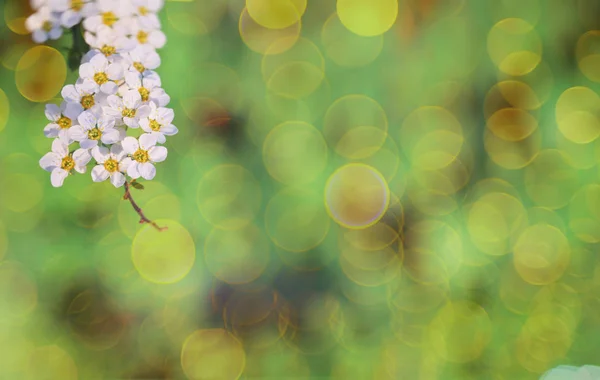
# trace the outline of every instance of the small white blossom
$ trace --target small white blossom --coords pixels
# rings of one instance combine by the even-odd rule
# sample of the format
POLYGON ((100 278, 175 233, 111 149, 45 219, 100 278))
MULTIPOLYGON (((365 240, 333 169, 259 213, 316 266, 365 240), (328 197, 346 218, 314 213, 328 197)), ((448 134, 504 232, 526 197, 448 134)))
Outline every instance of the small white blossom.
POLYGON ((160 22, 156 14, 161 10, 164 5, 164 0, 131 0, 132 5, 134 14, 136 15, 141 24, 150 29, 160 29, 160 22))
POLYGON ((90 1, 78 0, 48 0, 48 4, 53 11, 60 13, 60 24, 66 28, 71 28, 82 21, 83 18, 94 13, 96 4, 90 1))
POLYGON ((98 145, 99 141, 107 145, 116 143, 122 140, 125 136, 125 131, 115 127, 115 123, 112 119, 104 117, 99 118, 92 112, 84 112, 78 117, 79 125, 72 128, 71 137, 80 143, 81 148, 86 149, 90 149, 98 145))
POLYGON ((25 20, 25 27, 31 32, 33 41, 37 43, 45 43, 48 39, 55 40, 61 37, 63 33, 63 30, 60 24, 60 21, 48 6, 43 6, 25 20))
POLYGON ((51 121, 44 129, 44 136, 51 138, 59 138, 70 144, 72 140, 70 136, 72 126, 76 125, 78 116, 83 112, 83 108, 80 104, 63 101, 60 107, 54 104, 47 104, 45 110, 45 114, 48 120, 51 121))
POLYGON ((89 80, 95 83, 97 87, 96 87, 95 92, 101 91, 107 94, 115 94, 118 90, 118 85, 114 82, 123 78, 123 69, 121 65, 117 63, 110 63, 105 56, 101 54, 97 54, 87 63, 82 64, 79 69, 80 77, 85 80, 89 80))
POLYGON ((119 54, 130 51, 137 45, 134 39, 128 37, 128 32, 121 28, 113 28, 101 25, 95 33, 85 32, 84 37, 85 41, 93 48, 97 49, 102 52, 105 56, 109 57, 115 54, 119 54))
POLYGON ((119 89, 119 93, 122 97, 128 92, 133 90, 139 92, 143 103, 153 102, 161 106, 164 101, 163 98, 165 93, 161 87, 161 81, 159 75, 152 71, 146 71, 142 74, 135 72, 129 72, 125 74, 125 86, 123 86, 119 89))
POLYGON ((131 26, 131 31, 132 39, 135 39, 138 44, 145 47, 150 47, 154 49, 159 49, 163 47, 166 43, 166 37, 164 33, 160 29, 160 24, 156 27, 150 27, 141 23, 140 19, 135 19, 131 26))
POLYGON ((102 182, 109 178, 111 183, 116 187, 121 187, 126 181, 124 173, 125 173, 132 160, 123 149, 119 143, 112 145, 109 149, 105 147, 94 147, 91 151, 92 155, 98 164, 92 169, 91 175, 94 182, 102 182))
POLYGON ((78 80, 75 85, 66 85, 61 92, 62 97, 68 102, 80 104, 84 110, 89 110, 100 105, 96 95, 97 86, 96 83, 90 80, 78 80))
POLYGON ((142 98, 139 92, 134 90, 130 90, 121 97, 114 95, 112 95, 107 98, 108 106, 104 106, 103 110, 106 115, 114 119, 118 122, 126 125, 131 128, 139 128, 139 120, 148 116, 151 110, 148 105, 143 105, 142 98))
POLYGON ((83 20, 83 26, 88 32, 97 33, 101 27, 108 27, 118 29, 126 30, 128 24, 133 13, 130 2, 126 1, 112 0, 96 0, 96 12, 83 20))
POLYGON ((51 184, 55 187, 61 187, 66 177, 71 174, 73 169, 80 173, 85 173, 87 165, 91 159, 90 153, 84 149, 78 149, 71 155, 69 152, 68 144, 59 139, 55 139, 52 144, 52 151, 43 156, 39 162, 40 166, 45 170, 51 173, 51 184))
POLYGON ((127 174, 134 179, 141 177, 147 180, 152 180, 155 176, 156 170, 153 164, 164 161, 167 156, 167 148, 160 146, 156 146, 156 138, 149 134, 142 134, 139 138, 139 140, 133 137, 127 137, 123 140, 122 145, 125 152, 131 156, 132 160, 127 169, 127 174))
POLYGON ((177 134, 178 130, 172 123, 174 116, 174 112, 172 109, 161 107, 157 107, 154 103, 150 103, 151 111, 149 117, 141 119, 139 123, 144 132, 148 133, 154 136, 159 144, 163 144, 167 141, 165 136, 171 136, 177 134))
POLYGON ((127 64, 126 70, 131 71, 136 71, 143 74, 146 70, 155 70, 160 66, 161 62, 160 56, 158 54, 153 48, 147 46, 138 45, 131 51, 123 54, 125 61, 126 66, 127 64))

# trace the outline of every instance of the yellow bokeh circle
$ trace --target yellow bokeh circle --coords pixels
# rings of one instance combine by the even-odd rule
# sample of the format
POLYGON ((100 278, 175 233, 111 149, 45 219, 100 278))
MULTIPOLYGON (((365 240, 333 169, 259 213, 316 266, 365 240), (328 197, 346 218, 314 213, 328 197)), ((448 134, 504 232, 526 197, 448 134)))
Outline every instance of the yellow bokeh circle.
POLYGON ((577 42, 575 51, 580 71, 589 79, 597 83, 600 82, 600 71, 599 67, 600 63, 600 51, 598 48, 600 40, 600 30, 591 30, 581 35, 577 42))
POLYGON ((189 232, 180 224, 171 220, 155 220, 160 227, 168 227, 166 231, 159 231, 148 224, 136 234, 132 246, 132 260, 136 269, 142 277, 151 282, 161 284, 172 284, 180 281, 189 273, 195 261, 195 243, 189 232))
POLYGON ((33 311, 37 304, 38 298, 38 290, 36 284, 20 263, 13 261, 5 261, 0 263, 0 310, 3 310, 0 314, 0 321, 8 320, 9 322, 13 319, 21 319, 33 311))
POLYGON ((383 176, 375 169, 369 165, 354 163, 350 163, 339 168, 328 179, 325 190, 325 202, 327 211, 332 219, 343 227, 357 229, 367 228, 376 223, 381 219, 387 210, 390 200, 390 191, 387 183, 383 176))
POLYGON ((9 100, 5 93, 1 88, 0 91, 0 132, 4 129, 8 121, 10 113, 10 105, 9 100))
POLYGON ((242 345, 239 340, 230 333, 224 329, 210 329, 198 330, 189 335, 183 344, 181 351, 180 360, 183 371, 189 380, 207 380, 212 379, 235 380, 239 379, 246 365, 246 356, 242 345))
POLYGON ((492 60, 502 72, 515 76, 520 76, 528 74, 536 68, 541 61, 542 51, 542 43, 540 38, 533 26, 523 19, 513 18, 507 18, 496 23, 489 32, 487 40, 487 44, 488 52, 492 60))
POLYGON ((288 185, 311 183, 323 172, 327 163, 327 146, 320 132, 314 127, 308 123, 296 121, 288 121, 277 126, 269 133, 264 142, 263 149, 263 160, 269 174, 278 181, 288 185))
POLYGON ((337 13, 341 22, 347 29, 356 34, 362 36, 375 36, 380 35, 388 31, 396 21, 398 14, 398 0, 337 0, 336 7, 337 13))
POLYGON ((50 100, 60 92, 64 84, 67 73, 67 67, 65 59, 61 53, 56 49, 46 46, 35 46, 26 51, 20 59, 15 69, 15 79, 17 88, 21 95, 27 99, 34 102, 45 102, 50 100))
POLYGON ((283 29, 271 29, 257 23, 248 13, 245 7, 239 18, 238 28, 241 38, 248 48, 260 54, 280 54, 291 48, 299 38, 301 30, 301 23, 297 22, 283 29))
POLYGON ((307 7, 307 0, 246 0, 246 8, 250 16, 260 25, 266 28, 273 29, 282 29, 299 22, 307 7))
POLYGON ((31 380, 54 379, 75 380, 79 379, 77 367, 72 357, 63 349, 56 345, 49 345, 47 346, 39 347, 32 351, 29 356, 29 360, 25 369, 25 380, 31 380))
POLYGON ((557 100, 555 111, 557 124, 560 131, 566 139, 578 144, 585 144, 596 140, 600 135, 600 121, 597 116, 600 112, 600 96, 594 91, 587 87, 577 86, 579 87, 572 87, 564 91, 557 100))

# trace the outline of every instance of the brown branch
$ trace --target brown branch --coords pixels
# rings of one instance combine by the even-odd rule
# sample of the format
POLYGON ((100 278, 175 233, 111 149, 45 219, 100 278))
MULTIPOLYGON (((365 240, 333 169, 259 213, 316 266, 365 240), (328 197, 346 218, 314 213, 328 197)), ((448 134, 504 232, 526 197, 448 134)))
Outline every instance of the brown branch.
POLYGON ((150 224, 160 232, 164 231, 168 229, 168 227, 160 227, 154 222, 148 219, 144 214, 142 210, 136 203, 131 195, 130 190, 130 185, 126 180, 124 184, 125 190, 124 199, 129 200, 132 206, 137 213, 140 217, 139 223, 142 224, 146 223, 150 224))

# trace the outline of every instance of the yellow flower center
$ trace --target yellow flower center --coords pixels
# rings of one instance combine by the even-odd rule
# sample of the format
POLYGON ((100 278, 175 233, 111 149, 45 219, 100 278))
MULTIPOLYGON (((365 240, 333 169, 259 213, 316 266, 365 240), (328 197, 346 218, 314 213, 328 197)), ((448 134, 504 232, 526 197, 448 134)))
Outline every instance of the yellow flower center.
POLYGON ((137 62, 133 63, 134 68, 141 73, 142 73, 146 70, 144 66, 140 62, 137 62))
POLYGON ((71 0, 71 9, 75 11, 81 11, 84 5, 84 1, 82 0, 71 0))
POLYGON ((154 131, 156 132, 160 131, 161 126, 158 121, 154 120, 151 120, 149 124, 150 128, 154 131))
POLYGON ((131 118, 135 117, 136 113, 136 111, 137 110, 133 109, 124 108, 122 112, 122 116, 131 118))
POLYGON ((50 32, 52 30, 53 24, 49 21, 45 21, 42 26, 42 29, 46 32, 50 32))
POLYGON ((138 149, 132 156, 134 160, 141 163, 145 163, 149 161, 149 156, 147 151, 140 149, 138 149))
POLYGON ((83 108, 87 110, 88 109, 92 108, 95 104, 94 96, 92 95, 86 95, 81 98, 81 104, 83 108))
POLYGON ((94 74, 94 79, 97 84, 100 85, 104 84, 105 83, 109 81, 107 74, 102 72, 101 72, 94 74))
POLYGON ((118 21, 118 17, 112 12, 106 12, 102 14, 102 20, 104 24, 108 26, 112 26, 114 23, 118 21))
POLYGON ((111 158, 104 162, 104 167, 109 173, 113 173, 117 171, 119 165, 117 161, 111 158))
POLYGON ((148 37, 148 33, 147 33, 143 31, 139 31, 137 35, 137 38, 140 44, 144 44, 147 43, 148 37))
POLYGON ((148 14, 149 12, 149 11, 146 7, 142 6, 138 9, 140 15, 144 16, 148 14))
POLYGON ((102 133, 98 128, 94 128, 88 131, 88 139, 93 140, 100 140, 102 133))
POLYGON ((75 167, 75 163, 72 157, 70 156, 68 156, 63 158, 61 164, 61 168, 69 172, 75 167))
POLYGON ((110 56, 116 53, 116 48, 112 46, 104 45, 100 50, 106 57, 110 56))
POLYGON ((72 121, 70 118, 63 116, 61 116, 57 121, 57 123, 61 129, 67 129, 71 127, 72 125, 72 121))
POLYGON ((140 94, 143 102, 145 102, 149 100, 150 91, 147 89, 143 87, 142 87, 138 89, 138 91, 140 94))

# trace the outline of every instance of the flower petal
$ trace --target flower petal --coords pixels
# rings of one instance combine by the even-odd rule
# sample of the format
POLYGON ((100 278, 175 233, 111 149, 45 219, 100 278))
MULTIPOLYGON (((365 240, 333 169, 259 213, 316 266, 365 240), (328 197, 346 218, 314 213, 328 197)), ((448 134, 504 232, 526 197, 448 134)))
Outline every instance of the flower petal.
POLYGON ((85 130, 82 126, 78 125, 74 126, 69 129, 69 137, 73 140, 78 142, 83 140, 87 138, 87 130, 85 130))
POLYGON ((86 129, 86 130, 90 130, 96 127, 97 123, 97 119, 93 112, 87 111, 85 111, 80 114, 77 119, 80 125, 86 129))
MULTIPOLYGON (((79 74, 81 78, 84 78, 93 79, 93 78, 95 74, 94 68, 91 62, 89 63, 83 63, 79 68, 79 74)), ((94 58, 97 57, 96 55, 94 58)))
POLYGON ((39 162, 41 168, 47 171, 51 171, 56 168, 60 167, 62 159, 59 155, 53 152, 49 152, 42 157, 39 162))
POLYGON ((50 138, 57 138, 61 129, 56 123, 50 123, 48 124, 47 124, 43 131, 44 131, 44 136, 50 138))
POLYGON ((64 107, 64 111, 63 112, 64 116, 69 117, 72 121, 76 121, 78 117, 83 111, 83 107, 78 103, 66 103, 64 107))
POLYGON ((63 185, 64 179, 68 176, 68 172, 66 170, 59 168, 55 168, 51 173, 51 183, 53 187, 60 187, 63 185))
POLYGON ((55 104, 46 104, 45 109, 45 115, 48 120, 53 121, 57 121, 61 116, 61 109, 55 104))
POLYGON ((151 148, 148 151, 149 156, 152 162, 161 162, 165 160, 167 156, 168 151, 166 147, 160 146, 155 146, 151 148))
POLYGON ((124 150, 127 154, 132 154, 138 150, 139 148, 139 144, 137 139, 133 137, 130 136, 123 139, 122 143, 121 143, 124 150))
POLYGON ((156 173, 156 169, 152 163, 147 162, 138 165, 138 170, 140 173, 141 177, 147 180, 151 180, 155 177, 156 173))
POLYGON ((142 134, 139 138, 139 144, 142 149, 147 150, 148 150, 156 145, 157 141, 156 142, 156 137, 151 134, 145 133, 146 134, 142 134))
POLYGON ((67 156, 69 152, 68 148, 68 144, 63 141, 59 139, 55 139, 52 144, 52 152, 56 153, 57 154, 62 158, 67 156))
POLYGON ((141 118, 138 123, 142 130, 147 133, 151 133, 152 131, 152 129, 150 127, 150 120, 147 118, 141 118))
POLYGON ((107 98, 107 102, 110 107, 116 110, 123 108, 123 103, 122 99, 118 96, 114 95, 112 95, 107 98))
POLYGON ((172 124, 168 124, 170 125, 165 125, 161 127, 161 132, 165 135, 170 136, 174 135, 178 133, 178 129, 172 124))
POLYGON ((102 147, 96 146, 98 147, 94 147, 91 151, 91 154, 98 164, 103 164, 109 157, 109 152, 108 148, 104 147, 102 147))
POLYGON ((91 140, 86 137, 86 138, 81 140, 80 143, 81 148, 86 149, 91 149, 98 145, 98 141, 96 140, 91 140))
POLYGON ((81 96, 74 85, 65 85, 61 91, 61 96, 66 100, 70 102, 76 103, 80 103, 81 96))
POLYGON ((110 177, 110 181, 113 185, 114 187, 118 188, 124 185, 126 179, 124 175, 122 173, 118 172, 113 172, 110 177))
POLYGON ((106 70, 108 66, 108 61, 106 57, 102 54, 97 54, 99 55, 95 55, 90 61, 90 65, 91 64, 94 70, 94 72, 106 72, 106 70))
POLYGON ((144 118, 149 116, 151 112, 151 107, 147 105, 142 105, 144 106, 140 106, 137 110, 136 115, 139 121, 139 118, 144 118))
POLYGON ((118 129, 112 128, 104 132, 101 138, 102 143, 107 144, 114 144, 121 141, 121 135, 118 129))
POLYGON ((127 173, 132 179, 136 179, 140 177, 141 175, 138 169, 139 165, 139 163, 135 161, 133 161, 128 165, 127 169, 127 173))
POLYGON ((127 172, 128 171, 128 167, 134 162, 131 158, 127 157, 124 157, 119 163, 119 171, 123 172, 127 172))
POLYGON ((76 150, 73 154, 73 158, 77 166, 86 166, 90 161, 92 157, 89 151, 89 150, 80 148, 76 150))
POLYGON ((111 81, 108 81, 100 86, 100 90, 105 93, 111 95, 116 94, 118 90, 118 86, 115 82, 111 81))
POLYGON ((123 98, 123 103, 127 108, 132 109, 136 109, 141 103, 141 96, 139 92, 135 90, 131 90, 126 93, 123 98))
POLYGON ((100 182, 104 181, 109 178, 110 174, 104 167, 103 165, 97 165, 92 169, 91 174, 92 178, 94 182, 100 182))

